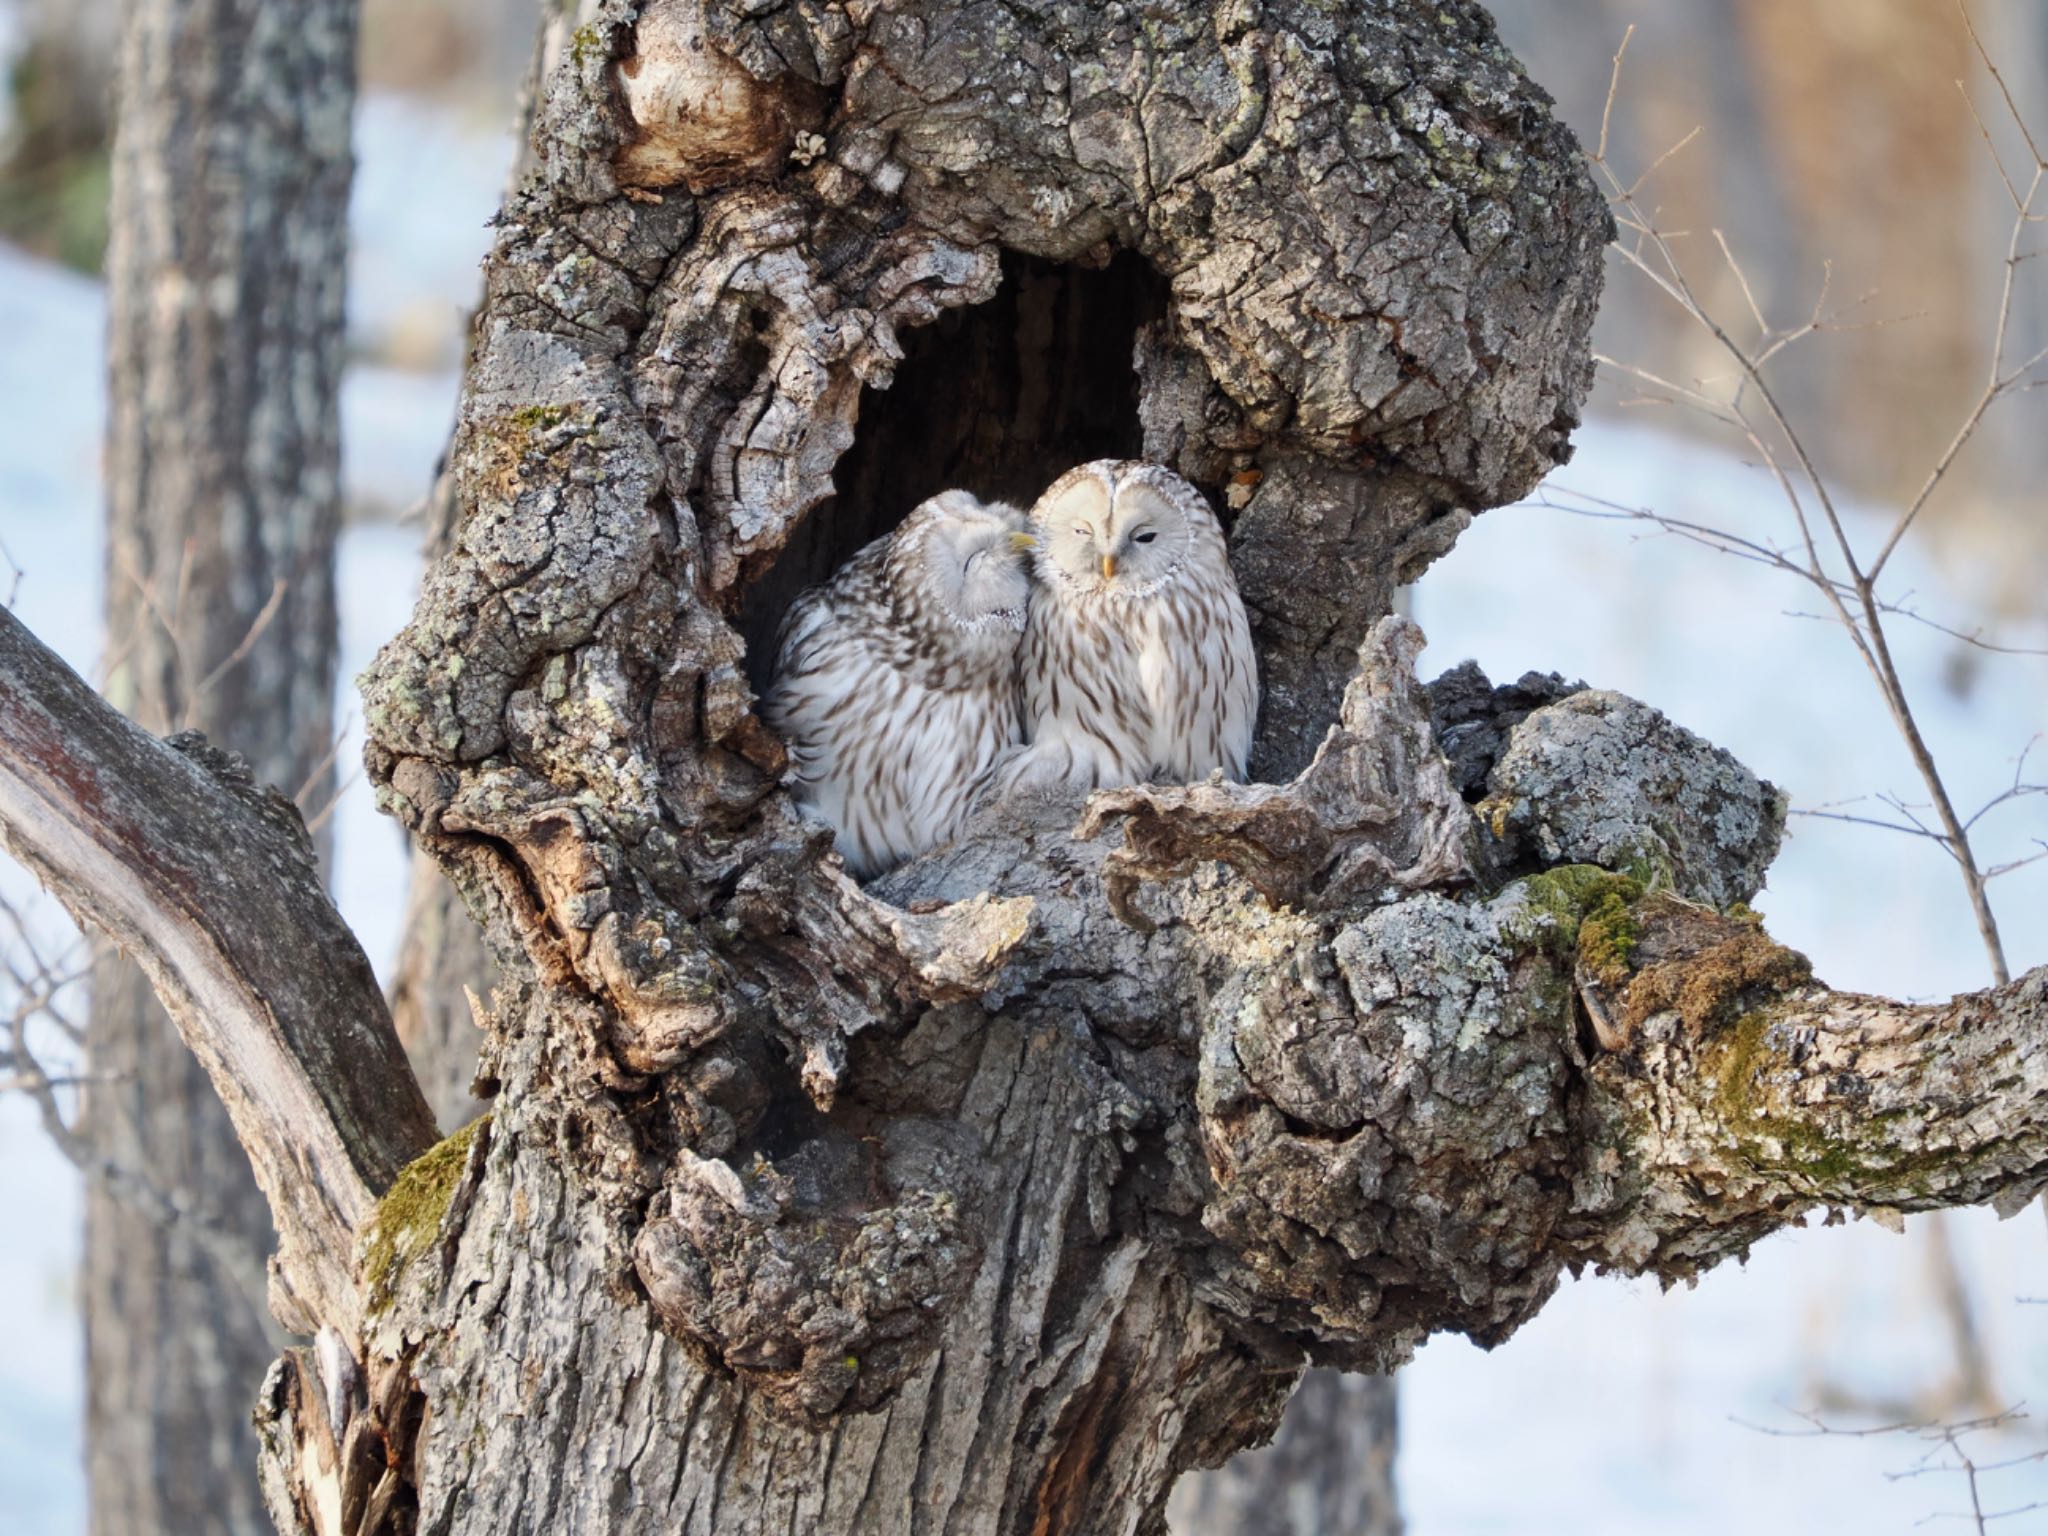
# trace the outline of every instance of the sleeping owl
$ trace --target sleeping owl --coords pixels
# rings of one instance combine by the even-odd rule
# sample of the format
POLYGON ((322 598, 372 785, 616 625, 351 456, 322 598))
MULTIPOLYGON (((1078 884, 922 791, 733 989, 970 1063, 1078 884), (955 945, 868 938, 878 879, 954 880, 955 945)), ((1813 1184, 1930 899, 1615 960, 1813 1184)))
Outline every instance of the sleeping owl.
POLYGON ((1218 770, 1240 782, 1246 773, 1258 702, 1256 662, 1247 619, 1216 518, 1195 487, 1162 466, 1107 459, 1080 466, 1053 483, 1031 511, 1039 585, 1033 593, 1021 662, 1028 747, 1003 771, 1006 786, 1100 787, 1159 780, 1190 783, 1218 770))
POLYGON ((1031 588, 1025 554, 1033 544, 1020 511, 953 489, 922 503, 893 533, 867 545, 826 584, 799 596, 783 623, 775 675, 763 712, 790 748, 795 796, 836 828, 838 850, 856 877, 867 878, 953 837, 997 755, 1022 741, 1016 658, 1031 588))

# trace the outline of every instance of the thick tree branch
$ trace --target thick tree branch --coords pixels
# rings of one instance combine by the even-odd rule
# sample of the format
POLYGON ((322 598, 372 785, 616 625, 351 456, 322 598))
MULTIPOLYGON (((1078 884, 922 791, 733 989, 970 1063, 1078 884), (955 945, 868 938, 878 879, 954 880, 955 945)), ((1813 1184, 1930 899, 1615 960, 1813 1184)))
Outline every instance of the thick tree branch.
POLYGON ((353 1249, 357 1230, 397 1171, 434 1141, 434 1124, 402 1054, 371 967, 324 893, 303 825, 287 800, 253 786, 237 761, 188 736, 162 743, 113 711, 11 615, 0 611, 0 838, 80 919, 103 929, 139 960, 226 1104, 279 1227, 279 1319, 302 1332, 329 1323, 353 1338, 359 1325, 353 1249))
POLYGON ((1831 990, 1812 979, 1803 958, 1772 943, 1755 923, 1665 898, 1639 904, 1639 931, 1628 963, 1604 979, 1583 977, 1582 1000, 1605 1021, 1620 1050, 1593 1063, 1592 1080, 1622 1110, 1629 1133, 1629 1189, 1592 1229, 1565 1235, 1599 1263, 1654 1270, 1669 1280, 1692 1273, 1817 1204, 1864 1211, 1890 1224, 1898 1213, 1989 1202, 2007 1216, 2026 1207, 2048 1176, 2048 968, 1993 989, 1923 1006, 1831 990))
MULTIPOLYGON (((1201 1217, 1227 1310, 1297 1337, 1322 1362, 1384 1370, 1441 1328, 1498 1343, 1544 1303, 1563 1271, 1584 1265, 1688 1279, 1819 1206, 1895 1220, 1898 1212, 1991 1201, 2014 1210, 2048 1180, 2048 1071, 2039 1058, 2048 1020, 2048 973, 1938 1006, 1910 1007, 1821 987, 1803 957, 1773 942, 1747 910, 1781 827, 1782 800, 1728 757, 1637 703, 1585 690, 1517 718, 1479 780, 1487 864, 1534 870, 1479 901, 1426 892, 1364 914, 1273 918, 1264 934, 1231 921, 1246 973, 1207 995, 1194 1105, 1213 1188, 1201 1217), (1266 961, 1275 947, 1328 960, 1266 961)), ((1190 936, 1192 952, 1220 947, 1216 937, 1190 936)))

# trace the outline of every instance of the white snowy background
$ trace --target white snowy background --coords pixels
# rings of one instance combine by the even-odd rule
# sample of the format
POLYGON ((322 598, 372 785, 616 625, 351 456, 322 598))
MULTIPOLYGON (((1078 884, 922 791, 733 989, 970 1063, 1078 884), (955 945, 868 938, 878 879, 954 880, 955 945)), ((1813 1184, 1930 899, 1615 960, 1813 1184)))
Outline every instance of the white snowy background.
MULTIPOLYGON (((1907 1532, 1967 1507, 1959 1476, 1898 1479, 1926 1450, 1906 1438, 1776 1438, 1748 1425, 1801 1429, 1795 1410, 1821 1400, 1926 1402, 1948 1377, 1951 1359, 1920 1239, 1861 1225, 1781 1235, 1688 1292, 1599 1278, 1571 1282, 1535 1322, 1491 1356, 1450 1337, 1432 1342, 1402 1377, 1401 1493, 1414 1534, 1907 1532)), ((1642 697, 1734 753, 1808 806, 1917 787, 1859 663, 1837 630, 1785 612, 1812 606, 1808 594, 1753 567, 1624 525, 1532 507, 1488 513, 1415 591, 1415 614, 1432 637, 1425 675, 1473 656, 1499 681, 1548 669, 1642 697)), ((453 410, 455 343, 510 147, 446 111, 377 97, 360 110, 352 333, 360 356, 346 395, 347 486, 362 510, 342 545, 343 666, 351 678, 408 613, 418 530, 390 519, 424 491, 453 410)), ((21 571, 15 613, 90 676, 97 648, 104 299, 98 285, 0 249, 0 541, 21 571)), ((0 1106, 0 1531, 32 1536, 82 1532, 80 1335, 73 1290, 81 1211, 79 1183, 18 1101, 0 1106)), ((1955 878, 1934 846, 1876 830, 1798 821, 1760 904, 1776 936, 1808 953, 1836 986, 1929 998, 1986 983, 1986 965, 1955 878)), ((2038 1206, 2002 1225, 1985 1211, 1950 1218, 2002 1403, 2040 1402, 2045 1417, 1983 1438, 1975 1449, 1988 1462, 2048 1449, 2048 1309, 2022 1300, 2048 1294, 2048 1227, 2038 1206)), ((2048 725, 2048 661, 1987 660, 1966 697, 1944 691, 1954 643, 1904 624, 1896 638, 1929 735, 1965 805, 2010 782, 2015 756, 2048 725)), ((1736 460, 1635 425, 1593 422, 1557 486, 1711 523, 1768 528, 1779 515, 1767 484, 1736 460)), ((395 953, 404 869, 397 838, 357 783, 337 813, 341 907, 380 966, 395 953)), ((2048 961, 2048 866, 1995 888, 2015 969, 2048 961)), ((1897 576, 1929 613, 1967 618, 1971 575, 1920 565, 1897 576)), ((2048 1467, 2033 1461, 1986 1477, 1994 1509, 2048 1500, 2048 1467)), ((1996 823, 1994 858, 2048 833, 2039 800, 1996 823)), ((357 757, 351 692, 344 697, 345 765, 357 757)), ((2048 1514, 2023 1514, 1996 1528, 2048 1531, 2048 1514)), ((22 895, 22 872, 4 864, 0 889, 22 895)), ((2048 645, 2040 617, 2014 640, 2048 645)))

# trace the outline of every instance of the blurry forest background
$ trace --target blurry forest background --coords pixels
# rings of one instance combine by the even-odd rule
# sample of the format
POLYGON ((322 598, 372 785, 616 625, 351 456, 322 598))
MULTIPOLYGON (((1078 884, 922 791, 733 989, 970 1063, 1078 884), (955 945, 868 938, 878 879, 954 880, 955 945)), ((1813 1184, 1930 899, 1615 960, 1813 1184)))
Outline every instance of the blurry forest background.
MULTIPOLYGON (((1903 1530, 1968 1503, 1945 1448, 1906 1436, 1794 1438, 1811 1411, 1836 1424, 1967 1419, 2048 1395, 2048 1231, 2037 1209, 2001 1226, 1986 1212, 1911 1224, 1905 1240, 1871 1228, 1797 1234, 1762 1245, 1747 1268, 1670 1297, 1587 1277, 1496 1356, 1439 1339, 1402 1376, 1401 1496, 1415 1533, 1903 1530)), ((1709 308, 1743 326, 1750 306, 1712 234, 1722 230, 1763 313, 1789 328, 1811 314, 1824 281, 1842 323, 1783 353, 1773 378, 1828 476, 1866 514, 1857 536, 1876 540, 1951 437, 1983 384, 2013 212, 1985 139, 2022 169, 2030 162, 1949 0, 1504 0, 1492 6, 1505 38, 1590 147, 1599 136, 1615 46, 1636 25, 1608 133, 1614 163, 1630 179, 1695 130, 1639 194, 1678 240, 1709 308)), ((1413 594, 1435 672, 1473 655, 1501 682, 1533 666, 1636 694, 1731 750, 1813 810, 1891 792, 1914 805, 1919 789, 1848 643, 1795 584, 1645 527, 1535 505, 1485 515, 1413 594)), ((366 0, 344 421, 343 670, 350 677, 405 617, 418 567, 418 517, 453 410, 468 308, 506 167, 537 0, 366 0)), ((104 206, 116 0, 0 0, 0 598, 89 675, 98 653, 104 206)), ((1941 623, 2037 654, 2001 655, 1907 623, 1897 639, 1929 735, 1966 806, 1995 797, 2048 719, 2048 398, 2021 393, 1999 403, 1888 573, 1896 594, 1941 623)), ((84 1528, 75 1287, 80 1189, 19 1100, 0 1099, 0 1317, 0 1529, 71 1534, 84 1528)), ((1802 818, 1759 907, 1837 985, 1926 997, 1989 981, 1962 894, 1937 847, 1877 829, 1802 818)), ((1781 538, 1783 506, 1738 443, 1621 371, 1606 371, 1575 459, 1540 501, 1607 502, 1781 538)), ((356 783, 335 811, 337 894, 380 966, 397 953, 406 856, 356 783)), ((1597 348, 1689 386, 1728 377, 1707 336, 1651 285, 1614 265, 1597 348)), ((1970 11, 2024 114, 2048 130, 2048 4, 1978 0, 1970 11)), ((2046 1500, 2048 1423, 2021 1418, 1978 1439, 1994 1507, 2046 1500)), ((2048 960, 2048 863, 1993 887, 2015 971, 2048 960)), ((2024 857, 2048 832, 2047 801, 2013 801, 1984 824, 1989 862, 2024 857)), ((2048 342, 2048 271, 2021 266, 2011 348, 2025 358, 2048 342)), ((29 894, 10 865, 0 894, 29 894)), ((2048 1530, 2039 1512, 2004 1527, 2048 1530)), ((56 914, 31 914, 59 944, 56 914)))

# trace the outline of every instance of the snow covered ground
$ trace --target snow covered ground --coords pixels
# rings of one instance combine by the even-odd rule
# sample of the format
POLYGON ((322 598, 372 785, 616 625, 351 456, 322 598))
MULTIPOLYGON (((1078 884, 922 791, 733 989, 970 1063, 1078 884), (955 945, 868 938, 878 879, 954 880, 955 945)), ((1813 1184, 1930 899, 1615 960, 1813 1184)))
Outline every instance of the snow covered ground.
MULTIPOLYGON (((1403 1378, 1402 1490, 1416 1535, 1903 1531, 1964 1501, 1954 1476, 1892 1481, 1923 1449, 1898 1439, 1776 1439, 1735 1421, 1798 1428, 1790 1413, 1823 1386, 1876 1399, 1921 1397, 1947 1363, 1919 1243, 1863 1226, 1782 1236, 1686 1293, 1592 1278, 1573 1284, 1510 1344, 1489 1357, 1457 1339, 1433 1341, 1403 1378)), ((1808 806, 1915 785, 1865 680, 1838 632, 1780 612, 1808 603, 1755 568, 1613 524, 1535 508, 1485 516, 1416 591, 1416 614, 1433 638, 1428 671, 1474 655, 1501 681, 1533 666, 1635 693, 1737 754, 1808 806)), ((351 497, 398 508, 423 491, 453 408, 453 378, 434 326, 469 301, 506 148, 429 109, 372 101, 362 115, 353 327, 361 350, 429 364, 427 369, 359 368, 349 383, 347 469, 351 497)), ((0 252, 0 540, 24 570, 15 611, 82 669, 95 655, 102 303, 96 285, 0 252)), ((71 1288, 79 1215, 78 1185, 19 1103, 0 1098, 0 1203, 11 1233, 0 1263, 0 1529, 64 1536, 84 1528, 78 1442, 80 1344, 71 1288)), ((1983 984, 1985 965, 1954 879, 1931 846, 1867 829, 1799 822, 1760 904, 1779 937, 1806 950, 1833 984, 1924 997, 1983 984)), ((2048 665, 2037 659, 1989 662, 1967 700, 1941 691, 1950 645, 1905 625, 1901 658, 1965 804, 2009 781, 2014 755, 2048 725, 2048 665)), ((1732 524, 1773 517, 1767 489, 1735 461, 1637 429, 1596 422, 1560 485, 1673 514, 1732 524)), ((2048 1311, 2018 1298, 2048 1294, 2048 1226, 2034 1210, 2005 1225, 1977 1211, 1953 1219, 2002 1397, 2041 1400, 2048 1385, 2048 1311)), ((343 543, 344 665, 351 677, 404 618, 417 567, 410 528, 364 524, 343 543)), ((403 870, 397 840, 357 784, 337 815, 339 901, 380 966, 395 952, 403 870)), ((2048 866, 2015 877, 1998 892, 2014 967, 2048 962, 2048 866)), ((1993 1475, 1986 1489, 1999 1507, 2048 1498, 2048 1473, 2039 1464, 1993 1475)), ((2048 814, 2012 812, 2002 848, 2048 833, 2048 814)), ((1899 573, 1937 616, 1947 589, 1935 571, 1899 573)), ((2048 1444, 2023 1428, 1984 1448, 2003 1458, 2048 1444)), ((20 893, 21 872, 5 866, 0 887, 20 893)))

